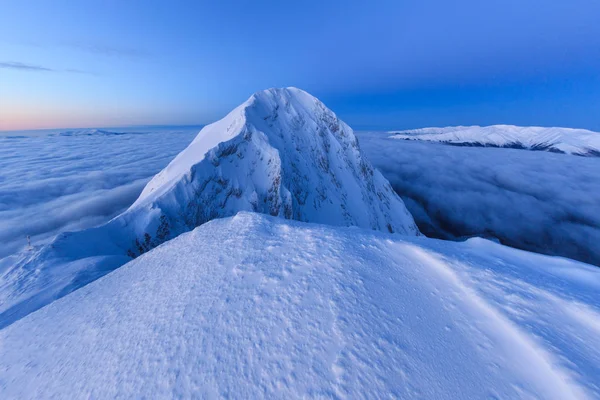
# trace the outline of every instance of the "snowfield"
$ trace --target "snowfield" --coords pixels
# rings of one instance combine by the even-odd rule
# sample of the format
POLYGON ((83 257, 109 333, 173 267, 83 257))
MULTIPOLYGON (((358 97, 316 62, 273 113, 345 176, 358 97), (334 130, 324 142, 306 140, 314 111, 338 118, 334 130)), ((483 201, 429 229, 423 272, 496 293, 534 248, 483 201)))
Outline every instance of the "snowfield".
POLYGON ((586 156, 600 156, 600 133, 582 129, 578 129, 551 127, 523 127, 508 125, 494 125, 485 127, 475 126, 465 126, 438 128, 424 128, 413 130, 393 132, 395 139, 419 140, 466 146, 501 147, 548 151, 586 156))
POLYGON ((546 254, 564 256, 600 266, 600 157, 581 157, 538 151, 528 151, 500 148, 460 147, 417 141, 396 140, 381 132, 358 132, 361 148, 367 157, 383 174, 402 198, 423 233, 429 236, 446 239, 463 239, 474 235, 497 239, 510 246, 546 254))
POLYGON ((459 243, 366 230, 296 222, 244 211, 234 217, 212 221, 149 252, 104 277, 72 293, 0 331, 0 398, 165 398, 218 397, 249 398, 288 398, 311 397, 368 398, 390 397, 447 399, 468 398, 518 398, 571 399, 600 398, 600 269, 569 260, 521 252, 478 238, 459 243))

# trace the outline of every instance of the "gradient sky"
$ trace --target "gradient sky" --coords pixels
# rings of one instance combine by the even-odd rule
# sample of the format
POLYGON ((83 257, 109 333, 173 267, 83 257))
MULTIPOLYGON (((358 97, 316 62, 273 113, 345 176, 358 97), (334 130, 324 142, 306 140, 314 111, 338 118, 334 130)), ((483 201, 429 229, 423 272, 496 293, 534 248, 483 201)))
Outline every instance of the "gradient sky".
POLYGON ((163 124, 201 124, 214 121, 258 90, 276 86, 299 86, 321 99, 351 126, 360 129, 405 129, 425 126, 509 124, 576 127, 600 130, 600 0, 518 0, 310 1, 230 1, 4 0, 0 10, 0 130, 163 124))

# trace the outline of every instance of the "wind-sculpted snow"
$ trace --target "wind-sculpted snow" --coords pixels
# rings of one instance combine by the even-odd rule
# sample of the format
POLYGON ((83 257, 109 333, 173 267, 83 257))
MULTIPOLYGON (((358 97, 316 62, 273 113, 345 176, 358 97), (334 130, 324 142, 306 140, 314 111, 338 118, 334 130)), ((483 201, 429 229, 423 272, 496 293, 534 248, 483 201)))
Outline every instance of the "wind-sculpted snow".
POLYGON ((493 237, 510 246, 537 252, 568 257, 600 266, 600 159, 541 152, 532 152, 509 149, 481 148, 445 146, 441 144, 389 139, 385 133, 366 133, 358 133, 362 148, 366 155, 391 183, 404 200, 422 232, 430 236, 448 239, 456 239, 472 236, 493 237))
POLYGON ((357 229, 303 223, 252 213, 241 213, 232 218, 214 220, 147 253, 110 274, 32 314, 0 332, 0 398, 40 399, 47 398, 388 398, 454 399, 577 399, 600 398, 600 270, 577 262, 524 252, 479 239, 458 243, 357 229))
POLYGON ((466 126, 438 128, 425 128, 413 130, 394 132, 394 138, 399 139, 431 141, 463 146, 499 147, 556 152, 587 156, 600 156, 600 133, 582 129, 533 127, 522 127, 507 125, 495 125, 486 127, 474 126, 466 126))
POLYGON ((28 234, 34 247, 45 244, 62 231, 83 229, 104 223, 127 209, 136 199, 149 179, 167 165, 169 161, 192 141, 199 128, 194 127, 110 129, 116 135, 90 134, 101 130, 91 129, 77 131, 87 134, 64 137, 66 130, 39 131, 22 134, 0 134, 0 259, 26 247, 28 234))
POLYGON ((215 218, 230 216, 242 210, 258 212, 289 219, 345 226, 353 226, 412 235, 420 234, 411 216, 386 179, 362 157, 358 143, 351 129, 317 99, 297 88, 269 90, 257 93, 221 120, 203 128, 191 144, 147 184, 139 198, 129 209, 102 226, 77 232, 61 234, 49 245, 38 251, 26 253, 0 261, 0 270, 7 270, 0 282, 0 327, 5 326, 49 302, 74 290, 162 243, 215 218))

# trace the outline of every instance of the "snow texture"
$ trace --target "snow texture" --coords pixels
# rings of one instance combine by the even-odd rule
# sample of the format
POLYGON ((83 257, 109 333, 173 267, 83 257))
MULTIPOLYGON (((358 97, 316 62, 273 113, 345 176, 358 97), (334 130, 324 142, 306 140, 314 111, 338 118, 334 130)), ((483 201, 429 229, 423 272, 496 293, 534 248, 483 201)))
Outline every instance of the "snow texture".
POLYGON ((600 270, 575 261, 523 252, 477 238, 458 243, 359 229, 310 224, 244 212, 231 218, 214 220, 147 253, 119 269, 36 312, 0 331, 0 398, 121 398, 429 398, 433 399, 486 398, 600 399, 600 270))
POLYGON ((358 132, 363 152, 391 183, 414 217, 421 231, 429 236, 447 239, 462 239, 473 236, 481 236, 495 239, 514 247, 547 254, 564 256, 600 266, 600 157, 574 157, 563 154, 492 148, 457 147, 434 143, 390 139, 388 134, 380 132, 358 132))
POLYGON ((547 151, 585 156, 600 156, 600 133, 582 129, 578 129, 551 127, 523 127, 508 125, 482 126, 465 126, 438 128, 424 128, 413 130, 394 132, 394 138, 399 139, 432 141, 464 146, 503 147, 547 151))
POLYGON ((88 283, 162 243, 215 218, 234 215, 241 210, 253 211, 290 219, 344 226, 353 226, 412 235, 420 234, 413 219, 387 180, 363 158, 352 130, 318 100, 307 93, 295 88, 265 90, 255 94, 221 120, 203 128, 190 145, 148 183, 137 200, 129 209, 102 226, 73 233, 62 233, 51 243, 38 251, 26 252, 0 260, 0 328, 88 283))

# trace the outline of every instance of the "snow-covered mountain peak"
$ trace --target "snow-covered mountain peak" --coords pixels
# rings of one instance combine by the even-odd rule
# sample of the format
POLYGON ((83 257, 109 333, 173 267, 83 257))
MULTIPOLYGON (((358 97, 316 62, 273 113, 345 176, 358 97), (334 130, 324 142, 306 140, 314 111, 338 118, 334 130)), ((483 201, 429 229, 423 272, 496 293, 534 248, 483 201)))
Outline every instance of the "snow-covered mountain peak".
POLYGON ((297 88, 280 88, 257 92, 221 120, 203 128, 194 141, 148 184, 130 211, 150 205, 164 209, 165 199, 170 198, 168 208, 177 203, 184 208, 177 215, 183 215, 187 230, 215 217, 229 216, 240 210, 256 211, 298 220, 346 226, 350 225, 402 233, 417 233, 411 218, 385 179, 362 157, 357 140, 351 128, 342 121, 318 99, 297 88))
POLYGON ((257 92, 230 112, 222 119, 204 127, 188 147, 183 151, 162 171, 147 185, 136 204, 142 201, 158 188, 168 186, 168 183, 175 181, 190 171, 191 167, 204 159, 207 152, 219 144, 232 139, 237 136, 258 129, 270 138, 276 129, 272 129, 279 116, 279 110, 285 109, 285 117, 289 119, 277 121, 278 125, 288 125, 290 119, 296 118, 301 119, 314 113, 320 114, 326 112, 335 119, 335 114, 328 109, 316 98, 304 91, 293 87, 287 88, 273 88, 257 92))
POLYGON ((298 88, 268 89, 256 93, 222 119, 203 128, 190 145, 149 182, 138 199, 129 209, 106 224, 92 229, 59 235, 53 243, 9 266, 0 265, 0 270, 8 270, 5 281, 0 283, 0 327, 80 287, 168 240, 216 218, 232 216, 241 211, 251 211, 294 220, 341 226, 350 226, 411 235, 419 234, 412 217, 387 180, 363 157, 353 131, 319 100, 298 88))

